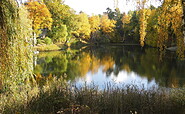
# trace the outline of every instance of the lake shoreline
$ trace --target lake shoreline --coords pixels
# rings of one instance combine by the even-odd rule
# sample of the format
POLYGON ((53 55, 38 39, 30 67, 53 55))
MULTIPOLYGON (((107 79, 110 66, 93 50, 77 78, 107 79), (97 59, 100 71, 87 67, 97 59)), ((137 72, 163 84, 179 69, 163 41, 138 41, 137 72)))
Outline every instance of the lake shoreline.
POLYGON ((34 49, 40 52, 55 51, 64 50, 68 48, 76 49, 80 49, 84 47, 89 47, 94 46, 94 47, 98 46, 96 47, 101 46, 140 46, 139 44, 133 43, 134 44, 130 43, 83 43, 81 44, 80 44, 69 46, 65 44, 59 44, 43 45, 39 45, 34 47, 34 49))

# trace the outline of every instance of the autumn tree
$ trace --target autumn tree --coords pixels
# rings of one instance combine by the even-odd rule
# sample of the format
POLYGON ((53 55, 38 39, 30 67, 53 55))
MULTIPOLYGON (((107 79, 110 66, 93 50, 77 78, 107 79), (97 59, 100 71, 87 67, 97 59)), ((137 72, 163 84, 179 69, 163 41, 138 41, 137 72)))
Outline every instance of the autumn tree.
POLYGON ((143 46, 144 46, 144 43, 146 35, 147 21, 148 18, 150 13, 148 12, 150 12, 149 9, 146 9, 146 5, 148 1, 149 0, 137 0, 137 7, 139 11, 139 17, 140 31, 140 45, 143 46))
POLYGON ((124 36, 122 40, 124 41, 126 39, 126 35, 130 34, 129 33, 129 31, 133 30, 131 29, 132 27, 130 25, 131 15, 129 14, 124 13, 122 19, 122 21, 123 25, 122 25, 124 33, 124 36))
POLYGON ((52 15, 53 21, 52 28, 49 34, 51 38, 53 38, 58 34, 62 34, 59 32, 63 32, 63 33, 65 32, 60 30, 63 30, 59 28, 63 28, 65 25, 67 29, 67 36, 62 39, 66 41, 64 42, 70 41, 72 36, 73 32, 76 31, 76 23, 77 25, 76 21, 75 16, 76 18, 75 11, 68 6, 69 5, 64 4, 63 0, 44 0, 44 2, 53 16, 52 15), (57 29, 58 27, 59 29, 57 29))
MULTIPOLYGON (((152 9, 149 8, 149 4, 150 6, 152 2, 159 2, 159 0, 127 0, 127 2, 132 2, 137 5, 136 6, 136 7, 139 13, 139 25, 140 25, 139 29, 140 41, 140 45, 143 46, 145 46, 143 45, 147 42, 146 41, 147 29, 146 31, 148 24, 148 20, 150 16, 151 12, 152 9)), ((156 8, 154 7, 153 7, 154 9, 156 8)))
POLYGON ((144 43, 146 36, 147 33, 146 30, 148 24, 147 20, 149 17, 151 11, 149 10, 151 9, 142 9, 138 12, 140 12, 140 20, 139 18, 140 26, 140 45, 143 46, 144 46, 144 43))
POLYGON ((83 13, 81 13, 76 16, 77 26, 76 35, 81 38, 84 39, 89 39, 90 37, 91 30, 90 27, 92 26, 90 26, 87 14, 86 14, 82 12, 83 13))
POLYGON ((182 19, 183 12, 182 7, 181 0, 174 1, 172 0, 167 0, 169 1, 164 1, 161 10, 160 15, 158 19, 159 26, 158 29, 159 37, 158 41, 158 45, 160 48, 162 50, 167 47, 167 45, 166 43, 169 39, 170 33, 169 35, 169 30, 173 31, 173 34, 175 34, 177 47, 177 52, 180 58, 181 56, 181 59, 184 55, 184 46, 183 31, 182 27, 183 17, 182 19))
POLYGON ((116 26, 115 27, 116 21, 112 20, 109 19, 107 15, 103 15, 101 18, 101 22, 100 25, 102 33, 108 36, 109 37, 113 37, 114 35, 114 29, 116 26))
MULTIPOLYGON (((32 0, 26 3, 25 4, 25 5, 27 8, 29 12, 29 17, 32 21, 32 28, 34 31, 34 39, 36 34, 37 35, 40 34, 41 30, 40 32, 40 29, 48 28, 46 29, 51 29, 52 23, 53 19, 52 21, 51 14, 46 6, 43 2, 40 2, 32 0)), ((34 45, 36 43, 35 41, 34 45)))
POLYGON ((100 28, 100 17, 98 16, 91 16, 90 18, 89 16, 89 21, 91 29, 91 32, 94 33, 94 32, 99 30, 100 28))
POLYGON ((96 37, 98 37, 98 33, 100 29, 100 17, 98 16, 91 16, 90 18, 89 16, 89 21, 91 32, 91 37, 92 39, 96 37))

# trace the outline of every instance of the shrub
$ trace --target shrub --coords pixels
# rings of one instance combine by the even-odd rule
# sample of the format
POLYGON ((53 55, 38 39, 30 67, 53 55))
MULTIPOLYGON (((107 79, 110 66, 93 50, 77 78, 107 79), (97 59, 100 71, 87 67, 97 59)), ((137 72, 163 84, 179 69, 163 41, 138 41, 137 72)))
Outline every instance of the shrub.
POLYGON ((46 41, 40 40, 42 39, 37 39, 37 44, 42 44, 46 41))
POLYGON ((50 45, 48 44, 52 44, 52 40, 48 37, 47 37, 44 39, 45 43, 45 44, 50 45))

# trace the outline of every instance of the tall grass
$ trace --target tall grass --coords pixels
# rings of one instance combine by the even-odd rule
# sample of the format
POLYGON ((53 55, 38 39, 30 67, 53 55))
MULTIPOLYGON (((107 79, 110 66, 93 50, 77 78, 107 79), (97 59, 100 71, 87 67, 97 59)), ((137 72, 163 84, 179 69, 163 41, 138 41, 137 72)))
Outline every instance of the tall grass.
POLYGON ((103 90, 98 88, 95 84, 85 85, 80 87, 74 86, 67 83, 62 79, 54 78, 45 82, 47 83, 42 87, 34 86, 27 90, 22 89, 21 93, 19 89, 19 93, 14 93, 10 94, 10 97, 1 96, 1 104, 4 103, 1 107, 1 113, 19 113, 17 112, 25 113, 51 113, 72 114, 95 114, 93 113, 100 114, 185 114, 185 89, 171 89, 155 88, 151 88, 147 90, 134 85, 123 85, 122 87, 114 85, 108 83, 103 90))
POLYGON ((85 114, 89 113, 112 114, 138 113, 139 114, 151 114, 149 113, 158 114, 181 114, 185 113, 185 108, 184 110, 185 104, 185 90, 180 89, 176 90, 170 90, 159 88, 151 88, 147 90, 143 88, 142 89, 137 86, 133 85, 123 85, 122 87, 114 86, 110 84, 106 85, 105 89, 101 90, 97 86, 93 84, 89 85, 85 85, 81 87, 71 86, 67 85, 63 86, 55 85, 50 85, 53 89, 48 90, 50 91, 44 92, 44 91, 40 93, 40 97, 35 98, 30 102, 29 107, 30 110, 37 110, 38 112, 49 113, 47 112, 54 113, 85 113, 85 114))

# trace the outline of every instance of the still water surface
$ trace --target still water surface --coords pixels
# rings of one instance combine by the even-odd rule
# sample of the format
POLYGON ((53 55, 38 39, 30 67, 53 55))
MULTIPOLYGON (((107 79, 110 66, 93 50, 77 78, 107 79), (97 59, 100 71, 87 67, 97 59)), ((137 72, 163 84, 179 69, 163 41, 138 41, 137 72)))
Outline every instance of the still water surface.
POLYGON ((93 82, 98 85, 101 86, 105 85, 106 82, 117 84, 135 84, 139 86, 143 86, 146 88, 154 86, 169 87, 177 88, 185 85, 185 61, 177 60, 176 56, 174 52, 168 52, 162 57, 157 49, 153 48, 142 48, 138 46, 111 46, 107 47, 89 47, 85 49, 81 50, 72 50, 60 51, 46 52, 42 52, 35 56, 35 74, 46 77, 50 75, 56 76, 60 77, 66 74, 66 79, 70 82, 78 84, 84 84, 85 81, 87 84, 93 82))

